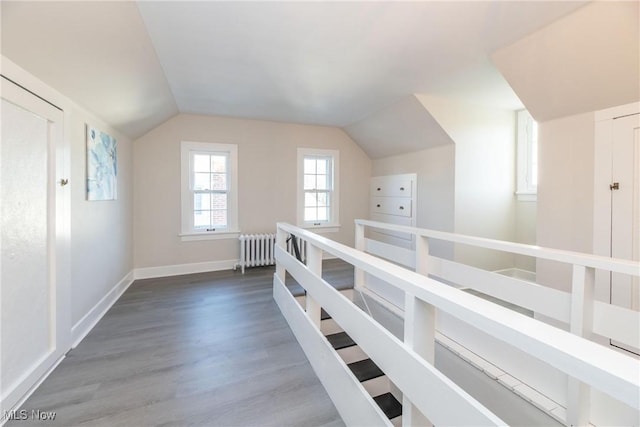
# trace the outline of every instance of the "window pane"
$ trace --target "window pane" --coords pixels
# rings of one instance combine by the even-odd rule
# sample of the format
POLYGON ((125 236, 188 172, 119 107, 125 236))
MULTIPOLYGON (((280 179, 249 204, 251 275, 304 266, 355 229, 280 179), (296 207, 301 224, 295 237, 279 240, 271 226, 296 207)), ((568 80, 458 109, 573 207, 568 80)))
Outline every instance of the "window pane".
POLYGON ((305 208, 304 212, 304 220, 307 221, 313 221, 317 220, 317 209, 314 207, 310 208, 305 208))
POLYGON ((194 228, 200 229, 205 228, 203 229, 210 228, 210 212, 209 210, 206 210, 202 211, 194 211, 194 228))
POLYGON ((317 220, 322 221, 327 221, 328 219, 328 208, 324 207, 319 207, 317 210, 317 220))
POLYGON ((210 189, 215 190, 227 190, 227 175, 223 173, 215 173, 211 174, 211 185, 210 189))
POLYGON ((309 158, 305 157, 304 162, 304 173, 307 174, 315 174, 316 172, 316 162, 315 158, 309 158))
POLYGON ((227 157, 222 155, 212 155, 211 158, 211 172, 226 173, 227 169, 226 165, 227 161, 227 157))
POLYGON ((317 202, 316 193, 310 192, 305 192, 305 202, 304 206, 307 207, 312 207, 317 205, 317 202))
POLYGON ((530 185, 537 186, 538 174, 538 150, 537 129, 537 125, 534 121, 533 134, 531 144, 530 162, 531 172, 531 176, 530 185))
POLYGON ((226 227, 227 225, 227 210, 215 210, 211 211, 211 220, 212 228, 219 227, 226 227))
POLYGON ((328 175, 317 175, 317 189, 320 190, 325 190, 329 189, 328 180, 328 175))
POLYGON ((327 174, 328 172, 328 167, 329 159, 327 158, 317 159, 317 174, 327 174))
POLYGON ((305 175, 304 178, 304 189, 307 190, 312 190, 316 188, 316 176, 314 175, 305 175))
POLYGON ((211 209, 211 207, 210 194, 206 193, 195 193, 194 196, 194 210, 196 211, 203 210, 207 210, 211 209))
POLYGON ((210 189, 210 174, 208 173, 194 173, 193 191, 194 190, 206 190, 210 189))
POLYGON ((225 194, 215 193, 210 195, 211 199, 211 209, 222 209, 226 210, 227 208, 227 194, 225 194))
POLYGON ((320 206, 328 206, 328 194, 326 193, 317 193, 317 205, 320 206))
POLYGON ((193 168, 194 172, 210 172, 209 165, 210 167, 209 155, 198 154, 194 154, 193 159, 193 168))

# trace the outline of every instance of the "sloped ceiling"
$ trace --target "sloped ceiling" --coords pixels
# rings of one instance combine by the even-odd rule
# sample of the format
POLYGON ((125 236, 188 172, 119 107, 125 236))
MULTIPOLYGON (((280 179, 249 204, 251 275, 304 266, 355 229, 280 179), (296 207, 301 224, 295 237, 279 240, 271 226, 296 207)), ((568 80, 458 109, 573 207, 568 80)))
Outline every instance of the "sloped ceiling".
POLYGON ((454 144, 450 138, 415 95, 410 95, 390 106, 372 114, 363 119, 344 128, 351 138, 359 143, 371 158, 382 158, 402 153, 414 152, 441 145, 454 144))
POLYGON ((536 120, 544 121, 580 113, 603 109, 640 100, 640 3, 636 1, 623 2, 594 2, 511 45, 499 50, 492 55, 492 59, 536 120))
POLYGON ((119 1, 17 2, 2 0, 2 54, 134 138, 179 112, 184 112, 346 127, 405 99, 413 93, 425 93, 503 108, 521 108, 519 99, 489 59, 489 54, 581 7, 585 2, 550 2, 530 1, 508 2, 480 1, 458 2, 309 2, 119 1))
POLYGON ((511 43, 583 5, 575 2, 494 2, 480 1, 458 2, 327 2, 160 2, 147 1, 137 3, 181 112, 255 118, 270 120, 340 126, 349 125, 414 93, 427 93, 450 97, 464 97, 466 101, 513 109, 523 106, 489 59, 489 54, 498 48, 511 43))
POLYGON ((128 136, 135 137, 145 133, 178 112, 176 104, 135 3, 130 1, 95 1, 43 2, 25 1, 21 2, 1 1, 2 54, 118 129, 128 136))

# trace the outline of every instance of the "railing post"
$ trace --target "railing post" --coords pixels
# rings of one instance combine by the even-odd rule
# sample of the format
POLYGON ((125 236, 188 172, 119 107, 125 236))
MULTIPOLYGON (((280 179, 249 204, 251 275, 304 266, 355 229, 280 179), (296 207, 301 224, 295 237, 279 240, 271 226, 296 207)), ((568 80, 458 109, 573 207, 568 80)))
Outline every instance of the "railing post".
MULTIPOLYGON (((435 358, 435 324, 436 320, 435 307, 408 293, 405 294, 404 343, 433 366, 435 358)), ((405 395, 403 401, 403 426, 431 426, 432 424, 410 401, 405 395)), ((427 237, 422 236, 416 236, 416 263, 416 272, 425 276, 428 276, 428 260, 429 250, 427 237)))
POLYGON ((428 238, 420 235, 416 235, 415 263, 415 271, 420 274, 426 276, 428 275, 429 253, 429 245, 428 238))
MULTIPOLYGON (((356 222, 355 227, 355 249, 361 251, 365 252, 365 226, 356 222)), ((364 271, 356 267, 354 270, 354 286, 356 289, 361 288, 365 286, 364 271)))
MULTIPOLYGON (((593 313, 595 278, 595 269, 586 267, 581 265, 573 265, 571 305, 570 332, 581 337, 589 339, 593 329, 593 313)), ((585 426, 589 424, 590 420, 590 387, 582 382, 573 377, 569 377, 568 382, 567 421, 570 426, 585 426)))
MULTIPOLYGON (((287 233, 277 226, 276 239, 276 246, 280 248, 284 251, 287 252, 286 245, 287 233)), ((276 259, 276 275, 284 285, 286 277, 286 271, 283 265, 276 259)))
MULTIPOLYGON (((307 268, 313 273, 320 277, 322 276, 322 250, 314 245, 310 242, 307 242, 307 268)), ((309 293, 307 292, 305 300, 307 315, 318 328, 320 328, 321 316, 321 307, 317 301, 311 297, 309 293)))
MULTIPOLYGON (((434 365, 435 343, 435 307, 407 293, 405 297, 404 341, 405 345, 412 349, 429 363, 434 365)), ((405 395, 403 398, 403 426, 429 426, 433 425, 427 419, 411 402, 405 395)))

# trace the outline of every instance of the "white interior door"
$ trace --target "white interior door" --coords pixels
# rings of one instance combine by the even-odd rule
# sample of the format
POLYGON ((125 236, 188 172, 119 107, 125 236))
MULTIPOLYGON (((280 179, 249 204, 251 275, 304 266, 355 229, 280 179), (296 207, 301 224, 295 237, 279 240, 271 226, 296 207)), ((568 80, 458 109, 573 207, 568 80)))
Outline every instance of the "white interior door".
MULTIPOLYGON (((613 119, 612 148, 612 171, 613 181, 611 213, 611 257, 640 261, 640 113, 628 116, 613 119)), ((637 277, 633 278, 626 275, 612 273, 610 293, 611 303, 638 311, 640 307, 640 285, 637 277)), ((613 345, 638 353, 638 350, 612 341, 613 345)))
POLYGON ((63 355, 70 346, 70 329, 68 283, 68 187, 60 184, 64 148, 62 111, 2 77, 1 87, 0 212, 0 404, 0 413, 11 410, 20 400, 63 355))

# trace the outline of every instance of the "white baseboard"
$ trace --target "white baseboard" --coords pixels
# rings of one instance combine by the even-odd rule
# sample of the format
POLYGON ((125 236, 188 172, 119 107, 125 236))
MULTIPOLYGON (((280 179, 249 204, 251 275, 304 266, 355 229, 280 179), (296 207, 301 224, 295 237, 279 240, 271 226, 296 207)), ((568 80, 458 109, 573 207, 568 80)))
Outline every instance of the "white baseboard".
POLYGON ((72 327, 72 348, 75 348, 80 343, 99 321, 111 307, 128 288, 134 282, 134 271, 131 271, 121 280, 81 319, 72 327))
POLYGON ((4 405, 6 399, 9 403, 13 400, 13 396, 6 397, 3 401, 3 405, 0 405, 3 408, 0 414, 0 427, 2 427, 5 423, 9 421, 9 416, 12 411, 17 411, 57 367, 61 362, 65 359, 66 355, 62 355, 51 367, 47 369, 43 375, 25 392, 19 398, 16 403, 12 403, 10 408, 6 409, 4 405))
POLYGON ((141 279, 155 278, 197 273, 227 270, 233 269, 238 264, 239 260, 233 259, 234 260, 213 261, 207 262, 173 265, 154 267, 136 268, 134 271, 134 277, 136 280, 141 279))

